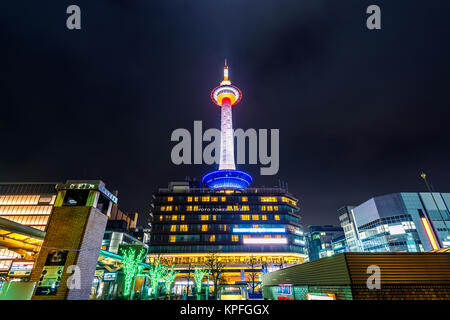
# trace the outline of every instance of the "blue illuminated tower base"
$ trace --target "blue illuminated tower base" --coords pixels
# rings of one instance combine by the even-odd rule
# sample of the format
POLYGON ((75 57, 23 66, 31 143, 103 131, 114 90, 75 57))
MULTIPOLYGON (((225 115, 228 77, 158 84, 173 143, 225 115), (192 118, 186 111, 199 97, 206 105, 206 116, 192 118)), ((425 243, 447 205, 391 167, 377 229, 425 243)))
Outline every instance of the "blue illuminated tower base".
POLYGON ((224 170, 219 170, 208 173, 203 177, 202 182, 210 188, 213 189, 243 189, 248 188, 251 183, 253 179, 248 173, 241 171, 237 170, 233 170, 223 169, 224 170))

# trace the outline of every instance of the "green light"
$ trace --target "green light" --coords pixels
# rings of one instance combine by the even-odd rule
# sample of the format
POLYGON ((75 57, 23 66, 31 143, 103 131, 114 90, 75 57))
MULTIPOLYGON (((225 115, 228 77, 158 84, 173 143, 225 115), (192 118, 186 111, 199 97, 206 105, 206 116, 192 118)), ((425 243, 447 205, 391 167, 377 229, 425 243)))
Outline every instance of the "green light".
POLYGON ((203 269, 195 269, 194 274, 194 279, 198 295, 201 291, 201 286, 204 276, 207 272, 207 270, 203 269))
POLYGON ((164 278, 165 284, 166 293, 170 298, 170 294, 172 283, 174 283, 176 275, 176 272, 172 269, 174 268, 173 264, 169 270, 168 268, 164 278))
POLYGON ((139 264, 143 259, 145 254, 145 250, 141 249, 138 254, 136 249, 131 247, 126 248, 128 249, 122 249, 120 250, 123 257, 122 264, 124 275, 124 296, 126 297, 130 296, 132 285, 138 272, 139 272, 138 268, 139 264))

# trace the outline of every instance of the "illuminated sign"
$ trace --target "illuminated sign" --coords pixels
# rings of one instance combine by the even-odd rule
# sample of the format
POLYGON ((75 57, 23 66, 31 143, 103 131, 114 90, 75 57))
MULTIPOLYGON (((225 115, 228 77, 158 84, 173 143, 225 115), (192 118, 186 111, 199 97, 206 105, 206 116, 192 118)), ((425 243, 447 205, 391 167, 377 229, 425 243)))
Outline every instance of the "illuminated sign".
POLYGON ((244 244, 287 244, 287 239, 285 238, 243 238, 244 244))
POLYGON ((115 272, 112 272, 108 273, 104 273, 103 276, 103 281, 115 281, 117 277, 117 273, 115 272))
POLYGON ((34 261, 13 261, 8 272, 8 276, 28 276, 30 275, 34 265, 34 261))
POLYGON ((69 184, 63 184, 57 185, 57 190, 68 190, 66 189, 73 190, 96 190, 100 191, 103 195, 113 202, 117 204, 118 200, 118 198, 104 187, 102 184, 84 183, 71 183, 69 184))
POLYGON ((307 296, 307 300, 336 300, 335 294, 330 293, 326 294, 320 293, 308 293, 307 296))
POLYGON ((236 233, 285 233, 287 229, 283 228, 233 228, 233 232, 236 233))

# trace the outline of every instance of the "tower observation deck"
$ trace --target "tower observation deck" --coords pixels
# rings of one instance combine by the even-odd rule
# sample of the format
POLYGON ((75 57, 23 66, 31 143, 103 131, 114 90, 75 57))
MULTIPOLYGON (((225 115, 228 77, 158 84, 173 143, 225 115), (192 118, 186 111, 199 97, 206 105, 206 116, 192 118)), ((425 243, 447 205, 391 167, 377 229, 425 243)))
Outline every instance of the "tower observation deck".
POLYGON ((228 73, 228 67, 225 60, 224 73, 224 78, 220 85, 213 89, 211 93, 211 98, 213 102, 221 108, 221 132, 220 155, 219 170, 213 171, 205 175, 202 180, 205 185, 212 189, 243 189, 248 187, 252 181, 252 177, 247 173, 236 169, 234 158, 234 138, 232 122, 232 108, 240 102, 242 98, 242 93, 239 88, 231 84, 228 73))

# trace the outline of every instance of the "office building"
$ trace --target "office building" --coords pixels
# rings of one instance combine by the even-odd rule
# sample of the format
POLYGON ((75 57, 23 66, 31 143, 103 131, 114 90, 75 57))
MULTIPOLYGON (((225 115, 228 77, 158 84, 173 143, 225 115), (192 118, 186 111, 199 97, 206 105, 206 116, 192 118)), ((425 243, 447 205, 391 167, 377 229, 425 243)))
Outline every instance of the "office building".
MULTIPOLYGON (((48 183, 0 183, 0 218, 13 222, 21 226, 31 228, 29 233, 32 234, 38 233, 32 230, 37 229, 45 232, 52 212, 57 193, 55 188, 58 182, 50 182, 48 183)), ((40 247, 35 245, 31 245, 22 238, 22 245, 10 243, 0 247, 0 274, 6 277, 13 261, 19 259, 29 258, 37 253, 40 247)), ((4 237, 7 237, 6 232, 4 237)))
POLYGON ((450 300, 450 254, 447 248, 439 252, 421 253, 343 253, 269 273, 262 276, 264 298, 272 300, 450 300), (377 281, 376 274, 378 270, 380 276, 377 281), (379 267, 376 271, 374 267, 379 267))
POLYGON ((308 227, 309 231, 306 238, 307 238, 308 251, 309 261, 313 261, 325 257, 334 255, 334 249, 333 240, 343 234, 342 228, 330 225, 310 225, 308 227))
POLYGON ((450 203, 450 193, 394 193, 373 198, 352 209, 354 220, 354 225, 361 243, 362 250, 368 252, 396 252, 400 251, 415 252, 421 252, 450 247, 450 217, 449 213, 450 203))

